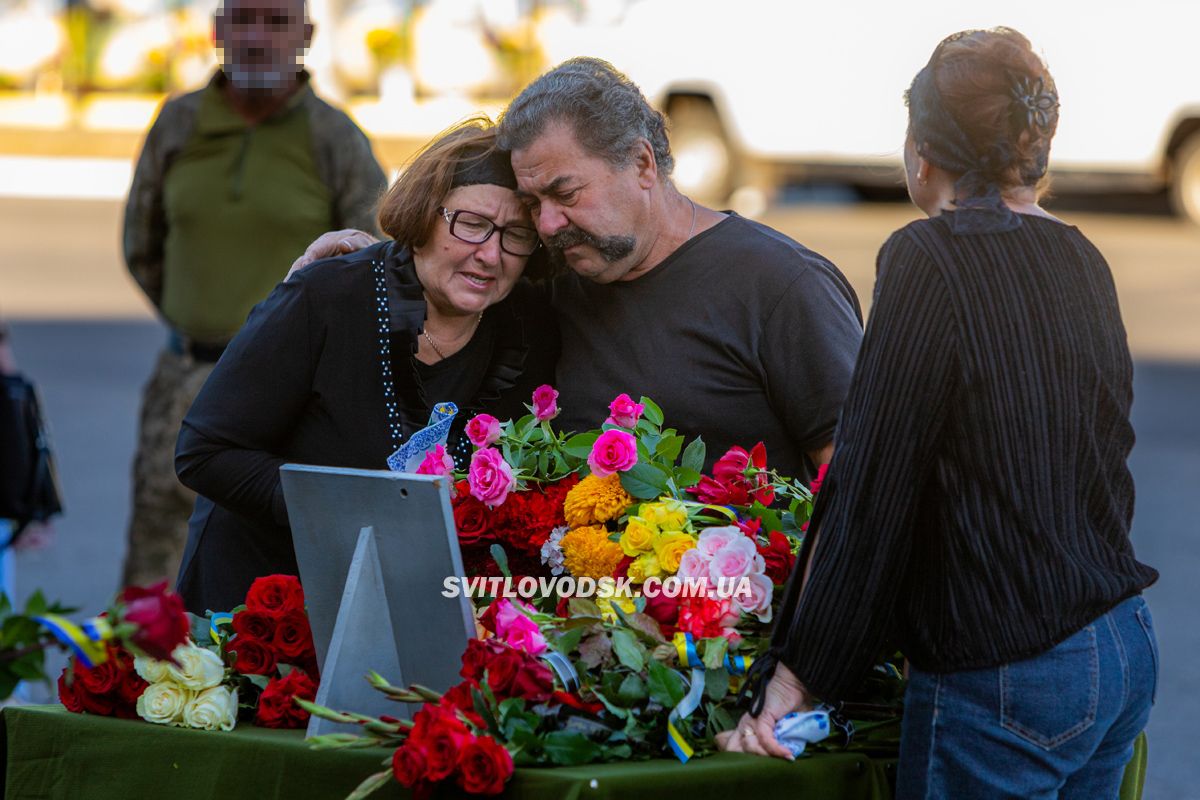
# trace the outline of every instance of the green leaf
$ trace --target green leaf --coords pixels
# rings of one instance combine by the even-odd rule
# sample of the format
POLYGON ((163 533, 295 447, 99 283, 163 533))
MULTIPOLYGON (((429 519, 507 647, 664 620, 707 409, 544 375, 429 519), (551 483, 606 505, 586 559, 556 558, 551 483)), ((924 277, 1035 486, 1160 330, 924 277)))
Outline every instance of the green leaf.
POLYGON ((730 681, 728 672, 723 668, 705 671, 705 694, 714 701, 720 701, 728 694, 730 681))
POLYGON ((665 437, 658 443, 655 451, 658 456, 672 463, 678 458, 684 442, 684 436, 674 435, 665 437))
POLYGON ((581 626, 573 629, 565 631, 552 642, 555 649, 564 655, 569 656, 578 646, 582 638, 584 630, 581 626))
POLYGON ((648 696, 645 684, 639 676, 635 674, 628 674, 621 683, 618 692, 618 696, 625 704, 630 706, 635 705, 645 700, 648 696))
POLYGON ((684 451, 681 466, 686 469, 692 470, 698 473, 703 471, 706 454, 706 446, 702 438, 698 437, 689 444, 684 451))
POLYGON ((650 662, 647 684, 647 688, 651 699, 666 708, 672 708, 680 702, 686 693, 682 676, 673 670, 656 660, 650 662))
POLYGON ((603 616, 596 603, 585 598, 571 598, 568 602, 568 612, 572 618, 579 617, 587 617, 599 619, 603 616))
POLYGON ((269 676, 252 674, 244 675, 245 679, 261 690, 265 690, 270 680, 269 676))
POLYGON ((552 763, 566 766, 586 764, 598 759, 601 754, 600 746, 590 740, 582 734, 564 731, 553 731, 545 736, 543 740, 543 750, 552 763))
POLYGON ((594 444, 598 437, 597 433, 582 433, 570 437, 563 445, 563 450, 570 455, 574 456, 581 459, 586 459, 591 453, 594 444))
POLYGON ((507 556, 503 546, 497 543, 493 543, 489 548, 489 552, 502 574, 506 577, 511 577, 511 572, 509 568, 507 556))
POLYGON ((8 667, 14 675, 23 680, 30 681, 40 681, 49 682, 49 678, 45 674, 43 666, 43 653, 39 651, 9 663, 8 667))
POLYGON ((349 796, 345 800, 362 800, 382 788, 393 780, 393 772, 389 769, 369 776, 359 784, 349 796))
POLYGON ((724 659, 728 649, 728 640, 723 637, 710 637, 702 640, 704 647, 704 652, 702 660, 706 669, 711 670, 715 670, 723 668, 724 659))
POLYGON ((766 531, 781 531, 783 528, 783 522, 778 512, 763 505, 761 502, 755 501, 749 509, 750 516, 758 518, 762 521, 763 527, 766 531))
POLYGON ((620 478, 622 485, 629 494, 639 499, 656 499, 667 490, 667 477, 661 469, 649 464, 637 463, 628 471, 620 474, 620 478))
POLYGON ((656 426, 662 426, 664 419, 664 415, 662 410, 654 401, 644 396, 640 398, 639 402, 644 405, 644 417, 656 426))
POLYGON ((579 655, 581 663, 589 669, 594 669, 609 661, 612 651, 612 642, 607 634, 599 633, 590 636, 582 641, 579 647, 579 655))
POLYGON ((537 462, 537 474, 543 476, 550 474, 550 459, 551 453, 547 450, 543 450, 538 457, 537 462))
POLYGON ((685 467, 675 470, 674 477, 675 484, 680 488, 684 489, 692 487, 698 484, 702 477, 700 471, 685 467))
POLYGON ((645 664, 644 651, 638 644, 634 633, 628 629, 617 629, 612 632, 613 648, 619 660, 622 664, 635 672, 640 672, 645 664))

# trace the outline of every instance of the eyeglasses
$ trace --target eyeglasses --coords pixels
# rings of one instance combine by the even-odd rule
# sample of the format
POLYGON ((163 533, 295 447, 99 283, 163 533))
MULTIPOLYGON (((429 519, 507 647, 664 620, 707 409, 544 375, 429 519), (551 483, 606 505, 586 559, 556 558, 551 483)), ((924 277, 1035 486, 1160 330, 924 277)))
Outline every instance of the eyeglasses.
POLYGON ((500 247, 504 252, 517 256, 528 256, 534 253, 541 244, 536 229, 520 225, 498 226, 491 220, 474 212, 463 210, 450 210, 443 207, 438 210, 448 223, 450 234, 464 242, 479 244, 486 242, 496 232, 500 232, 500 247))

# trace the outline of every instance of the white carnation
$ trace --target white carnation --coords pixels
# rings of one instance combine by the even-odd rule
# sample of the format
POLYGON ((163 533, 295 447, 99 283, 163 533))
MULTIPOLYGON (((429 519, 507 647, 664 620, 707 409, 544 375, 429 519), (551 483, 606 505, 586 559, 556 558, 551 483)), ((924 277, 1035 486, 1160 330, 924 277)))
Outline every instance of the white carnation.
POLYGON ((218 730, 231 731, 235 726, 238 706, 236 690, 218 686, 203 691, 196 695, 183 709, 183 721, 188 727, 209 730, 218 730))
POLYGON ((181 685, 194 691, 199 692, 218 686, 224 678, 225 666, 220 657, 213 651, 199 647, 193 644, 184 644, 176 648, 172 654, 176 664, 168 664, 167 671, 169 677, 181 685))
POLYGON ((180 724, 185 708, 194 697, 194 693, 170 680, 160 682, 153 683, 146 688, 136 702, 136 711, 141 718, 154 724, 180 724))

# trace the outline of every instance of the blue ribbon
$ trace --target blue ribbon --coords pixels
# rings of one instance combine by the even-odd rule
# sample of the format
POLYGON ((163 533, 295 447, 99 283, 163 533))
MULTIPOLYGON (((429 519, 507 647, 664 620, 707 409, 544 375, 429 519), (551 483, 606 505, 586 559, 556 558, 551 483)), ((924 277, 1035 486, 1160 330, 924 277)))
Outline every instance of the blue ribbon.
MULTIPOLYGON (((699 656, 694 638, 690 633, 676 633, 674 640, 681 664, 691 668, 689 691, 670 713, 668 720, 668 743, 676 757, 683 763, 687 763, 695 753, 683 734, 683 721, 699 708, 705 688, 705 670, 703 662, 699 656)), ((737 655, 731 656, 726 652, 723 667, 732 675, 744 675, 753 661, 750 657, 737 655)))
POLYGON ((416 432, 392 454, 387 459, 387 467, 393 471, 412 473, 416 471, 427 453, 439 445, 446 446, 452 423, 458 412, 457 406, 451 402, 443 402, 435 405, 431 413, 426 427, 416 432))
POLYGON ((233 618, 233 614, 229 612, 213 612, 210 618, 210 635, 215 643, 220 644, 220 633, 218 629, 221 624, 231 624, 233 618))
POLYGON ((112 637, 112 627, 105 619, 95 618, 86 622, 82 627, 59 615, 50 613, 31 618, 46 627, 62 644, 69 648, 80 664, 89 669, 107 660, 107 648, 105 642, 112 637))

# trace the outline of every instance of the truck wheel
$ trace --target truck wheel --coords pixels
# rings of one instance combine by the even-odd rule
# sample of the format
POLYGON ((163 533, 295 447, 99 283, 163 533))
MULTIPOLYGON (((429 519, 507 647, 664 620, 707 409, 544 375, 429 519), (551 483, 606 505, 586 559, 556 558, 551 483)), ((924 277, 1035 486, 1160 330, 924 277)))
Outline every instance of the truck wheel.
POLYGON ((1172 204, 1177 214, 1200 226, 1200 132, 1190 136, 1176 153, 1173 166, 1172 195, 1172 204))
POLYGON ((713 104, 705 98, 684 96, 673 98, 668 105, 671 146, 675 161, 673 176, 674 183, 681 192, 703 203, 716 204, 724 203, 732 191, 735 171, 735 156, 713 104))

